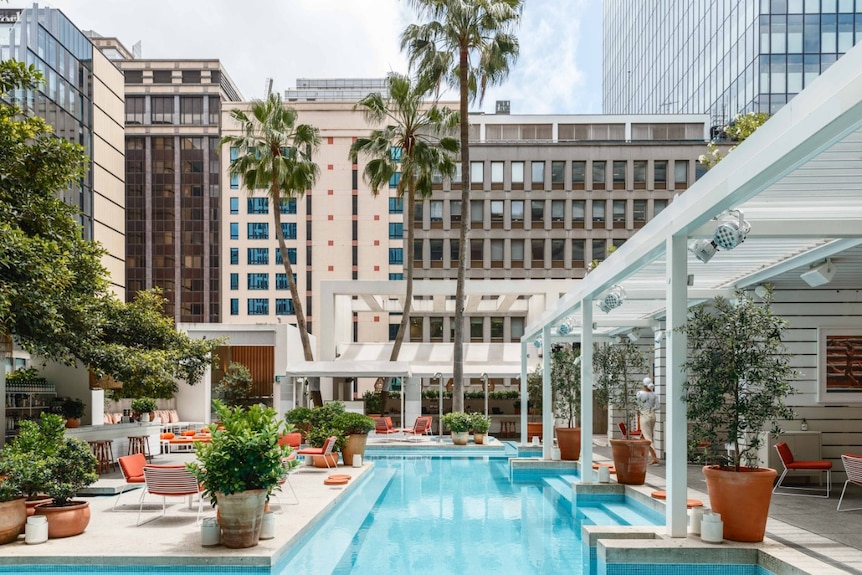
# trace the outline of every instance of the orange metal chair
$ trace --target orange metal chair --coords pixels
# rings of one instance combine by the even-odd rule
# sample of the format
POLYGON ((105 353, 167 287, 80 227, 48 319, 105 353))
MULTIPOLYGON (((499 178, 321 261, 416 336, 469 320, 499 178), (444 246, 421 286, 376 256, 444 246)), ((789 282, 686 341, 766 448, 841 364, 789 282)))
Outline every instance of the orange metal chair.
POLYGON ((841 505, 847 486, 851 483, 862 487, 862 455, 843 454, 842 459, 847 476, 847 479, 844 484, 837 508, 838 511, 852 511, 862 509, 862 508, 849 508, 841 509, 841 505))
POLYGON ((832 462, 825 460, 796 461, 789 447, 784 441, 774 445, 784 466, 784 470, 780 476, 773 490, 774 494, 806 496, 829 497, 831 489, 831 478, 832 462), (822 491, 816 488, 804 487, 793 487, 781 484, 790 471, 799 471, 801 470, 817 471, 820 472, 825 471, 827 475, 825 493, 782 493, 777 491, 779 488, 784 489, 790 489, 816 491, 822 491))
POLYGON ((385 435, 389 434, 400 433, 400 430, 393 427, 391 417, 381 417, 375 418, 375 433, 378 435, 385 435))
POLYGON ((628 430, 627 425, 623 422, 619 422, 618 425, 623 438, 624 439, 638 439, 642 437, 642 433, 640 429, 634 430, 628 430))
POLYGON ((422 435, 432 435, 432 422, 433 418, 428 416, 420 416, 417 417, 413 427, 403 429, 404 434, 410 434, 417 438, 422 435))
POLYGON ((322 456, 327 468, 330 468, 330 457, 326 457, 331 455, 337 439, 335 436, 330 436, 321 448, 311 448, 313 447, 306 448, 296 451, 296 454, 306 457, 322 456))
POLYGON ((112 508, 115 509, 123 493, 137 485, 145 484, 144 468, 147 464, 146 456, 142 453, 136 453, 118 458, 118 462, 126 482, 116 499, 112 508))
POLYGON ((199 524, 203 499, 200 495, 203 489, 194 476, 184 465, 145 465, 143 469, 146 486, 141 495, 137 525, 141 525, 140 519, 145 495, 148 493, 163 496, 163 518, 166 512, 166 497, 189 497, 189 507, 191 508, 192 495, 199 494, 198 512, 195 524, 199 524))

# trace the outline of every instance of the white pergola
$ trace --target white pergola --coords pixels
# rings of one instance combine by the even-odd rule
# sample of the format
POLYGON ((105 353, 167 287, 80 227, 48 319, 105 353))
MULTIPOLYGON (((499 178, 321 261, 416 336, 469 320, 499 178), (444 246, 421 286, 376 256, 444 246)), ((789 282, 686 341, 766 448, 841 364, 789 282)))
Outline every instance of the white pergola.
MULTIPOLYGON (((834 289, 858 289, 862 284, 862 56, 862 46, 849 51, 757 131, 564 296, 527 328, 521 343, 521 356, 526 358, 528 346, 541 336, 544 345, 565 339, 557 331, 561 322, 568 322, 582 347, 582 445, 592 446, 592 345, 595 338, 620 332, 629 327, 665 325, 667 359, 665 363, 668 509, 667 528, 669 536, 686 537, 686 448, 687 426, 685 406, 681 399, 686 345, 685 336, 673 330, 685 322, 689 306, 715 296, 769 282, 783 289, 807 289, 799 276, 811 266, 828 258, 840 259, 841 274, 828 285, 834 289), (746 240, 734 249, 719 251, 707 264, 700 262, 687 248, 694 239, 712 239, 718 217, 729 210, 740 210, 752 228, 746 240), (605 314, 594 304, 615 285, 623 286, 627 295, 622 305, 605 314)), ((592 450, 584 448, 581 463, 584 470, 592 469, 592 450)), ((545 402, 544 425, 547 430, 553 423, 549 402, 545 402)), ((550 395, 550 380, 544 380, 544 395, 550 395)), ((550 458, 551 442, 546 442, 544 458, 550 458)), ((584 473, 581 480, 591 482, 591 473, 584 473)), ((551 355, 545 353, 546 375, 551 355)))

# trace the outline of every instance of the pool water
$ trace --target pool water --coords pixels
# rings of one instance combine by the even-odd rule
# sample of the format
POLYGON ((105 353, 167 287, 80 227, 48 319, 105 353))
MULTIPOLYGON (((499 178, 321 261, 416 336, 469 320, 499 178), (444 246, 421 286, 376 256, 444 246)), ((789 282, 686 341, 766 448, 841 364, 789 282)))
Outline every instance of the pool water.
MULTIPOLYGON (((570 484, 578 477, 562 475, 521 483, 510 483, 507 457, 449 457, 426 455, 400 455, 396 456, 367 456, 376 466, 363 487, 341 504, 318 530, 319 536, 310 538, 297 547, 274 572, 285 575, 294 573, 376 575, 382 572, 452 574, 470 573, 567 574, 577 573, 582 564, 580 529, 581 523, 596 523, 587 516, 572 513, 570 484)), ((655 517, 640 516, 633 512, 621 515, 627 507, 622 501, 614 501, 620 515, 602 511, 603 520, 616 524, 655 524, 655 517)))

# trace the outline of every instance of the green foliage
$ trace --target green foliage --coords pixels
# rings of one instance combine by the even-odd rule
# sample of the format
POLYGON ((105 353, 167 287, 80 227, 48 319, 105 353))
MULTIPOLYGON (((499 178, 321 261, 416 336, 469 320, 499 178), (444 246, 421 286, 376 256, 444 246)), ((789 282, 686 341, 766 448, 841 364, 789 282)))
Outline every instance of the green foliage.
POLYGON ((367 414, 382 414, 383 407, 380 392, 369 390, 363 394, 366 415, 367 414))
POLYGON ((283 430, 283 424, 276 419, 276 412, 271 408, 258 405, 231 408, 216 399, 212 404, 220 422, 210 426, 211 439, 209 443, 196 443, 197 461, 185 464, 203 486, 205 495, 210 498, 214 506, 218 504, 218 494, 232 494, 255 489, 264 489, 271 494, 285 473, 285 467, 282 461, 291 451, 289 446, 278 446, 278 440, 283 430), (223 430, 218 429, 220 423, 223 430))
POLYGON ((734 301, 717 296, 711 305, 702 305, 691 310, 686 324, 679 330, 687 335, 688 358, 683 366, 688 377, 684 385, 684 396, 689 420, 694 424, 691 429, 692 437, 699 443, 706 445, 706 458, 709 463, 732 467, 739 472, 740 466, 757 467, 757 450, 762 446, 762 434, 769 424, 773 434, 781 433, 776 420, 794 418, 794 412, 784 401, 794 392, 789 380, 796 374, 790 365, 790 357, 782 342, 786 321, 772 312, 770 292, 762 304, 756 303, 751 296, 739 290, 734 301), (724 445, 729 443, 734 446, 732 460, 722 453, 724 445))
POLYGON ((132 411, 139 414, 148 413, 157 410, 157 403, 154 399, 145 397, 143 398, 138 398, 134 399, 131 403, 131 407, 132 411))
POLYGON ((310 427, 310 423, 312 412, 311 408, 300 406, 292 409, 285 414, 285 421, 300 430, 305 431, 310 427))
POLYGON ((333 424, 345 438, 350 435, 365 435, 375 428, 375 424, 373 419, 367 416, 358 413, 350 412, 345 412, 338 415, 334 419, 333 424))
POLYGON ((32 421, 21 421, 19 436, 0 453, 0 473, 7 475, 7 481, 21 493, 30 497, 43 493, 53 498, 55 505, 66 505, 77 491, 95 482, 98 478, 96 471, 96 460, 86 442, 75 438, 64 437, 64 418, 56 414, 42 413, 39 423, 32 421))
POLYGON ((467 432, 471 431, 473 424, 473 420, 470 414, 462 412, 451 412, 443 415, 442 420, 443 424, 452 432, 467 432))
POLYGON ((746 114, 737 115, 731 123, 724 127, 723 131, 730 140, 735 142, 734 146, 730 147, 726 153, 722 153, 715 142, 709 142, 707 146, 707 153, 698 157, 698 161, 706 165, 707 169, 712 168, 737 146, 747 138, 770 118, 769 114, 761 112, 751 112, 746 114))
POLYGON ((575 362, 580 358, 580 349, 570 344, 559 344, 553 346, 551 360, 551 382, 555 417, 567 420, 567 427, 571 428, 575 426, 580 415, 581 397, 581 380, 580 361, 575 362))
POLYGON ((249 370, 245 365, 235 362, 231 362, 227 368, 216 390, 222 397, 225 402, 230 405, 235 405, 249 397, 253 388, 253 379, 249 370))
POLYGON ((541 363, 536 366, 532 372, 528 373, 527 378, 528 403, 527 410, 529 414, 541 414, 543 409, 543 378, 542 365, 541 363))
POLYGON ((29 368, 20 368, 6 375, 7 384, 12 384, 24 386, 32 385, 39 387, 46 385, 47 381, 36 368, 31 367, 29 368))
POLYGON ((491 422, 490 418, 481 413, 471 413, 470 418, 472 431, 475 433, 488 433, 490 426, 491 422))
POLYGON ((326 441, 331 436, 336 436, 337 440, 335 445, 334 450, 341 450, 346 442, 346 437, 336 423, 336 419, 345 412, 343 402, 334 401, 312 409, 308 422, 310 426, 307 436, 307 441, 314 447, 322 447, 326 441))
POLYGON ((54 413, 58 414, 67 419, 79 419, 84 415, 85 409, 85 405, 83 401, 77 398, 69 397, 59 397, 52 401, 51 409, 54 413))
POLYGON ((605 343, 595 347, 593 359, 594 377, 594 388, 597 396, 615 409, 623 411, 627 425, 632 419, 632 414, 637 411, 636 398, 636 393, 642 386, 642 379, 646 374, 649 367, 645 356, 637 345, 625 338, 623 342, 610 344, 605 343))

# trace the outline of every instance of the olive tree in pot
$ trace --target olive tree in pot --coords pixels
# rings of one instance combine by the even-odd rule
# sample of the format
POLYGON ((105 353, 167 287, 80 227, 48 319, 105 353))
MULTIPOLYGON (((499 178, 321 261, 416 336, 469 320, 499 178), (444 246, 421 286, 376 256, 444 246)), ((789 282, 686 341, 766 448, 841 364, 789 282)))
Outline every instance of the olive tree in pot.
MULTIPOLYGON (((609 405, 623 414, 628 426, 637 410, 636 393, 648 368, 646 357, 635 343, 623 337, 623 342, 599 344, 595 349, 593 360, 595 376, 595 384, 601 396, 606 397, 609 405)), ((622 439, 610 439, 618 483, 641 486, 645 481, 650 442, 643 439, 622 439)))
POLYGON ((733 300, 716 296, 711 305, 702 305, 692 309, 685 325, 679 330, 687 335, 688 351, 685 369, 684 399, 691 428, 692 439, 705 447, 707 464, 704 468, 712 510, 721 514, 724 525, 724 537, 733 541, 755 542, 763 539, 776 470, 758 469, 758 453, 768 428, 774 434, 781 432, 776 421, 793 417, 793 410, 784 402, 794 391, 789 380, 795 374, 782 339, 786 321, 771 311, 772 293, 768 293, 761 305, 745 292, 738 291, 733 300))
POLYGON ((565 425, 559 425, 555 429, 561 460, 579 460, 581 445, 581 429, 577 425, 580 414, 581 392, 580 361, 580 349, 570 344, 556 344, 552 347, 551 366, 551 382, 553 397, 554 414, 556 419, 565 421, 565 425))
POLYGON ((368 433, 375 428, 374 420, 368 416, 352 412, 343 412, 334 418, 334 425, 345 439, 344 445, 342 449, 342 456, 345 465, 352 466, 354 463, 354 457, 358 455, 364 460, 368 433))
POLYGON ((289 453, 290 447, 278 445, 284 423, 277 419, 275 410, 261 405, 230 408, 217 399, 212 404, 220 422, 210 425, 211 442, 196 444, 197 461, 186 464, 188 468, 202 485, 205 494, 218 509, 218 520, 222 530, 222 543, 228 548, 243 548, 257 545, 263 518, 265 504, 270 494, 277 488, 286 471, 284 459, 289 453))
POLYGON ((540 363, 527 376, 527 385, 528 397, 527 406, 528 412, 527 435, 527 442, 531 441, 533 437, 538 437, 541 441, 543 438, 543 425, 542 421, 543 401, 543 379, 542 364, 540 363))
POLYGON ((472 420, 469 414, 462 412, 451 412, 443 415, 442 420, 444 426, 450 430, 453 444, 458 445, 467 445, 469 438, 469 433, 472 427, 472 420))

